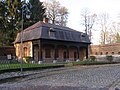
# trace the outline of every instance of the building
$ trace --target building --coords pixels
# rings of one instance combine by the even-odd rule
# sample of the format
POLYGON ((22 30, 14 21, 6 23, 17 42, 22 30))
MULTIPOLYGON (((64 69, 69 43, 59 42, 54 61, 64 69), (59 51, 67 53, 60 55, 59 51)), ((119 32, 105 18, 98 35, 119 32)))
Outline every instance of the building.
POLYGON ((78 60, 76 59, 83 60, 84 58, 88 58, 88 47, 90 44, 89 38, 88 37, 85 33, 79 32, 70 28, 51 24, 46 22, 45 22, 40 21, 35 24, 29 27, 22 32, 18 33, 15 41, 16 55, 19 59, 20 58, 21 40, 22 37, 23 46, 22 44, 23 57, 29 56, 33 58, 36 63, 39 62, 46 63, 50 63, 54 61, 60 62, 67 61, 65 60, 73 61, 78 60))

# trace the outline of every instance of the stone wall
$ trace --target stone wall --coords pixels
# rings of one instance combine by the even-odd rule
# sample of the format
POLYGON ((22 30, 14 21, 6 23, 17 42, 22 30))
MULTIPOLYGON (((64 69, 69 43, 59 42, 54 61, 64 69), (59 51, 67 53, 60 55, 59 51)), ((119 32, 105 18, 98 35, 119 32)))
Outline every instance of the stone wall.
POLYGON ((95 60, 100 61, 107 61, 106 56, 108 55, 112 55, 113 57, 113 61, 115 61, 120 62, 120 43, 116 43, 118 44, 113 44, 99 45, 91 45, 89 49, 89 52, 90 56, 94 56, 98 59, 95 60))
POLYGON ((113 44, 99 45, 91 45, 90 50, 90 55, 120 55, 120 43, 116 43, 118 44, 113 44))
MULTIPOLYGON (((96 57, 96 61, 103 61, 108 62, 107 58, 106 60, 106 55, 93 55, 96 57)), ((112 55, 113 57, 113 61, 116 62, 120 62, 120 55, 112 55)))

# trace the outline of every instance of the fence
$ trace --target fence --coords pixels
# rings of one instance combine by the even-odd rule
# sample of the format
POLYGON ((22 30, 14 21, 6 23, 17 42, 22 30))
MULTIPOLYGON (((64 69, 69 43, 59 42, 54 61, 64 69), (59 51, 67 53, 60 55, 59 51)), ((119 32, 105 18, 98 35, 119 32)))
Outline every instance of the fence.
POLYGON ((45 63, 47 64, 43 63, 44 64, 36 63, 32 63, 30 62, 26 63, 22 62, 21 64, 20 60, 14 59, 15 58, 11 59, 6 59, 7 57, 6 56, 2 56, 1 59, 3 58, 3 60, 0 60, 0 73, 6 72, 7 70, 7 72, 16 71, 20 71, 22 67, 23 71, 29 70, 42 69, 51 68, 60 67, 64 67, 64 64, 60 63, 54 63, 56 64, 52 63, 45 63))

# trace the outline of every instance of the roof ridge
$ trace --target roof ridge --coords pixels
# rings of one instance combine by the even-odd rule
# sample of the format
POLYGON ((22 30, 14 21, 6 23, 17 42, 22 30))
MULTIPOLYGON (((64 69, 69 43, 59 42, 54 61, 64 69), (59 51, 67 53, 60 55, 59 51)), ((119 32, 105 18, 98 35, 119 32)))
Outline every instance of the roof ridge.
MULTIPOLYGON (((72 31, 81 32, 79 31, 78 31, 69 27, 65 26, 62 26, 49 23, 44 23, 45 24, 42 26, 47 26, 50 25, 54 28, 60 29, 64 30, 63 29, 67 31, 72 31)), ((49 26, 49 27, 50 27, 51 26, 49 26)))
POLYGON ((23 30, 26 31, 31 30, 39 27, 43 25, 45 23, 41 21, 38 21, 38 22, 29 27, 23 30))
POLYGON ((72 31, 81 32, 79 31, 78 31, 69 27, 65 26, 62 26, 49 23, 45 23, 42 21, 38 21, 38 22, 29 27, 23 30, 26 31, 32 30, 41 26, 44 26, 56 28, 63 29, 67 31, 72 31))

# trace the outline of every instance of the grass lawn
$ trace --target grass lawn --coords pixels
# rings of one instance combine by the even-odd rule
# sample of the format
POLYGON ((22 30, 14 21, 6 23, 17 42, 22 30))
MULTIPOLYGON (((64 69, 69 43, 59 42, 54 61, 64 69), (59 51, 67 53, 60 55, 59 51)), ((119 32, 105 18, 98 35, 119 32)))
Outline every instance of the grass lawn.
POLYGON ((118 62, 110 62, 98 61, 82 61, 80 62, 73 62, 73 65, 97 65, 110 64, 116 64, 118 62))
MULTIPOLYGON (((43 69, 54 68, 67 66, 67 67, 71 66, 82 65, 98 65, 109 64, 113 64, 117 62, 105 62, 91 61, 80 61, 78 62, 66 62, 58 64, 59 63, 53 64, 22 64, 22 65, 23 70, 28 70, 43 69)), ((14 71, 20 71, 21 65, 20 63, 16 63, 18 64, 0 64, 0 72, 3 73, 1 72, 6 72, 9 71, 7 72, 14 71)))
POLYGON ((97 65, 110 64, 116 64, 118 62, 107 62, 95 61, 91 61, 87 60, 89 61, 85 61, 73 62, 65 63, 65 66, 70 66, 83 65, 97 65))
MULTIPOLYGON (((37 68, 47 68, 56 67, 63 66, 63 64, 22 64, 22 68, 25 69, 29 69, 32 68, 30 69, 37 68)), ((21 65, 19 64, 0 64, 0 69, 1 71, 6 70, 11 70, 16 69, 16 70, 20 69, 21 65)))

